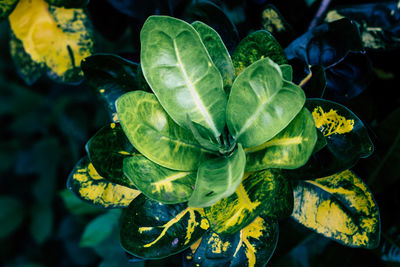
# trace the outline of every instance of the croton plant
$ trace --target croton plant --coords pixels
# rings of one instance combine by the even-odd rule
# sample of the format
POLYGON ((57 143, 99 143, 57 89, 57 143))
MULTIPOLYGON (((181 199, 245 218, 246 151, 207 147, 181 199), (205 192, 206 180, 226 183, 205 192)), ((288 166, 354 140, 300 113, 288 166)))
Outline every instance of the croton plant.
POLYGON ((136 257, 147 259, 158 259, 184 251, 184 264, 196 266, 212 266, 223 263, 232 266, 264 266, 272 256, 278 240, 278 221, 288 217, 320 234, 351 247, 375 248, 380 240, 380 221, 378 208, 366 184, 350 169, 359 158, 369 156, 374 149, 363 123, 347 108, 337 103, 322 99, 306 99, 303 89, 292 81, 292 68, 288 63, 284 50, 269 32, 263 30, 252 33, 241 41, 231 56, 217 32, 202 22, 187 23, 175 18, 164 16, 150 16, 141 30, 141 61, 140 65, 113 55, 100 54, 89 57, 81 64, 85 77, 108 101, 114 122, 97 132, 88 142, 86 148, 88 155, 76 165, 68 181, 68 187, 82 199, 105 208, 123 208, 120 224, 120 240, 123 248, 136 257), (115 80, 112 87, 107 81, 110 77, 115 80), (106 71, 110 76, 100 74, 106 71))

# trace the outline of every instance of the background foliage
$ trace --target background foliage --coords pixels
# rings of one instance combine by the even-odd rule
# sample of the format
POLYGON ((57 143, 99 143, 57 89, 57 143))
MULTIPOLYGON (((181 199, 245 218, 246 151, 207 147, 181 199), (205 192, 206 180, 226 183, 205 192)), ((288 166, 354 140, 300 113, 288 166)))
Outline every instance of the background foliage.
MULTIPOLYGON (((167 259, 148 262, 135 262, 120 249, 117 226, 119 211, 105 211, 84 204, 65 189, 65 182, 75 163, 85 154, 84 147, 86 142, 96 131, 109 122, 107 113, 97 95, 91 91, 86 83, 79 85, 63 85, 55 83, 46 77, 42 77, 29 88, 18 75, 9 52, 9 28, 6 21, 1 21, 0 27, 0 116, 2 127, 0 145, 0 264, 7 266, 140 266, 180 266, 182 254, 167 259)), ((366 0, 336 1, 331 2, 330 8, 351 18, 358 18, 361 23, 362 34, 368 34, 371 27, 382 27, 385 34, 382 38, 389 45, 376 49, 371 44, 366 53, 373 67, 370 73, 360 71, 362 83, 368 85, 364 91, 353 98, 339 99, 367 125, 376 151, 370 158, 362 159, 354 169, 358 175, 364 179, 376 198, 382 216, 382 238, 380 246, 372 251, 348 248, 314 234, 288 220, 280 223, 279 245, 268 266, 397 266, 400 262, 400 173, 398 167, 400 160, 400 99, 396 91, 400 80, 400 70, 396 65, 400 58, 398 27, 400 21, 396 14, 392 16, 382 7, 373 19, 359 15, 361 8, 348 8, 344 11, 339 6, 374 2, 366 0)), ((95 30, 96 51, 116 53, 135 62, 139 61, 139 31, 146 17, 157 12, 194 20, 203 13, 200 7, 183 13, 187 1, 180 0, 160 1, 113 1, 100 0, 90 2, 87 7, 95 30)), ((287 30, 275 34, 283 48, 306 31, 318 8, 320 1, 288 1, 236 0, 232 1, 217 1, 228 13, 238 29, 238 36, 225 41, 229 49, 250 32, 262 28, 273 30, 275 26, 262 19, 266 4, 274 4, 286 20, 283 24, 287 30)), ((232 36, 232 30, 226 22, 221 20, 217 9, 206 23, 210 25, 226 25, 221 36, 232 36)), ((344 74, 341 70, 330 69, 326 74, 329 82, 329 75, 344 74)), ((362 60, 352 55, 352 62, 362 60)))

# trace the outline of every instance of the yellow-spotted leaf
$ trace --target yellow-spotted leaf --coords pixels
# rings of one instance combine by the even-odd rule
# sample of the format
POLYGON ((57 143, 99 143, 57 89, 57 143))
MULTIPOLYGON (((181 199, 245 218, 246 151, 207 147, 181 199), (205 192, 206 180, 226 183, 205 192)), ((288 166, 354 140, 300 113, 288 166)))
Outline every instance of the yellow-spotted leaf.
POLYGON ((378 246, 380 238, 380 219, 378 207, 365 183, 350 170, 347 170, 340 173, 330 176, 313 180, 297 181, 294 187, 295 200, 292 218, 299 223, 325 236, 345 245, 353 247, 360 247, 372 249, 378 246))
POLYGON ((114 183, 136 189, 131 180, 123 174, 123 162, 125 158, 130 157, 139 153, 130 143, 124 133, 119 123, 111 123, 98 131, 86 144, 86 149, 90 160, 97 171, 97 172, 107 180, 114 183))
POLYGON ((206 207, 212 205, 222 198, 227 197, 233 194, 240 183, 243 177, 246 161, 246 156, 240 143, 237 148, 229 157, 219 157, 208 160, 202 163, 198 169, 196 182, 193 193, 189 200, 189 206, 196 207, 206 207))
POLYGON ((194 122, 208 130, 208 136, 218 138, 223 130, 225 125, 226 96, 223 87, 223 81, 221 75, 212 60, 198 33, 190 24, 175 18, 164 16, 150 16, 144 24, 140 34, 141 44, 141 64, 144 76, 166 112, 181 126, 187 128, 187 115, 194 122))
POLYGON ((196 172, 190 172, 178 171, 165 168, 140 155, 125 158, 123 165, 124 173, 135 185, 143 194, 152 199, 168 204, 172 204, 181 203, 187 201, 191 195, 196 181, 196 172))
POLYGON ((200 245, 193 250, 187 250, 184 255, 184 266, 218 266, 241 267, 246 266, 251 267, 262 267, 266 265, 274 252, 278 239, 278 223, 273 220, 265 219, 257 217, 254 221, 237 233, 233 235, 219 235, 209 230, 202 238, 200 245))
POLYGON ((264 30, 260 30, 253 33, 244 38, 235 49, 232 58, 233 63, 235 70, 237 76, 249 66, 255 62, 259 60, 267 57, 279 65, 287 63, 286 55, 283 49, 272 35, 268 32, 264 30))
POLYGON ((10 26, 17 39, 21 41, 26 52, 34 62, 46 66, 49 76, 57 81, 66 82, 76 82, 81 80, 83 76, 80 66, 80 62, 86 57, 91 55, 93 50, 93 40, 91 31, 87 16, 82 9, 68 9, 51 6, 44 0, 20 0, 16 7, 9 17, 10 26))
POLYGON ((312 114, 317 128, 325 137, 318 151, 312 155, 307 163, 302 167, 290 174, 299 179, 309 179, 327 176, 351 168, 360 158, 368 157, 373 151, 374 147, 369 137, 367 129, 359 118, 352 112, 344 106, 334 102, 322 99, 307 99, 305 105, 312 114))
POLYGON ((127 207, 133 199, 135 199, 140 193, 140 191, 109 182, 99 175, 87 157, 83 157, 76 165, 68 178, 67 187, 81 199, 92 204, 105 208, 116 208, 127 207))
POLYGON ((203 149, 190 132, 182 128, 178 125, 169 117, 153 94, 140 91, 133 91, 125 94, 118 98, 116 105, 119 119, 123 129, 130 142, 138 151, 149 159, 164 167, 176 170, 189 171, 196 170, 203 161, 208 158, 209 154, 203 149))
POLYGON ((21 41, 17 39, 12 32, 10 35, 10 53, 14 64, 20 77, 27 83, 25 84, 31 85, 35 82, 41 77, 45 70, 45 66, 41 63, 37 63, 30 58, 32 57, 28 54, 26 52, 21 41))
POLYGON ((148 259, 156 259, 166 257, 170 255, 175 254, 189 247, 201 237, 209 227, 207 220, 203 216, 204 213, 202 209, 189 208, 186 204, 164 204, 150 199, 141 194, 127 208, 123 210, 121 221, 120 239, 122 245, 125 250, 135 256, 148 259))
POLYGON ((196 21, 191 24, 196 30, 199 34, 211 58, 215 65, 218 69, 221 74, 223 81, 225 92, 229 93, 230 88, 235 78, 235 73, 232 61, 228 51, 218 33, 212 28, 204 23, 199 21, 196 21))
POLYGON ((205 209, 205 214, 209 221, 211 229, 218 234, 234 234, 253 221, 258 216, 262 213, 264 217, 275 219, 287 217, 292 213, 293 203, 293 192, 289 181, 281 174, 281 170, 277 169, 269 169, 254 173, 246 173, 241 184, 238 187, 234 194, 221 200, 212 206, 205 209))
POLYGON ((264 170, 262 169, 273 168, 294 169, 300 167, 306 163, 311 155, 317 139, 317 133, 312 115, 307 109, 303 108, 302 110, 288 126, 276 136, 270 140, 258 146, 245 149, 246 155, 246 172, 264 170))
POLYGON ((0 3, 0 21, 4 18, 6 18, 13 10, 17 4, 18 2, 18 0, 1 0, 0 3))

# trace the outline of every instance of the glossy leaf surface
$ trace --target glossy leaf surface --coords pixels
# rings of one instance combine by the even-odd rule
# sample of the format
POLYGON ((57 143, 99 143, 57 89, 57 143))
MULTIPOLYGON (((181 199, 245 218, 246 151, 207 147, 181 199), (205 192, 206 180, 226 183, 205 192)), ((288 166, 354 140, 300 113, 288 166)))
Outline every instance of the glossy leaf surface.
POLYGON ((232 61, 230 56, 221 38, 216 31, 207 25, 199 21, 194 21, 192 25, 200 35, 201 39, 207 50, 211 58, 215 65, 218 69, 221 74, 223 81, 225 92, 229 93, 230 88, 235 78, 235 73, 232 61))
POLYGON ((86 58, 82 61, 81 66, 85 76, 85 80, 93 90, 97 92, 100 97, 106 105, 114 122, 118 121, 116 113, 115 101, 122 95, 127 92, 135 90, 143 90, 139 85, 138 69, 139 65, 112 54, 97 54, 86 58))
POLYGON ((326 146, 311 156, 308 162, 301 168, 293 172, 293 176, 299 178, 308 179, 331 175, 338 172, 345 170, 352 167, 357 162, 360 157, 367 157, 372 154, 374 147, 368 135, 367 129, 359 118, 347 108, 337 103, 331 101, 320 99, 307 99, 306 106, 312 113, 316 126, 323 134, 326 140, 326 146))
POLYGON ((238 187, 234 194, 229 197, 222 199, 211 207, 205 208, 205 213, 209 221, 211 229, 218 234, 234 234, 250 223, 258 216, 262 213, 265 217, 274 219, 286 217, 291 214, 293 206, 293 192, 289 181, 281 174, 281 170, 277 169, 269 169, 262 171, 245 175, 242 182, 238 187))
POLYGON ((212 205, 222 198, 227 197, 234 193, 242 179, 246 162, 246 155, 240 143, 237 148, 233 153, 233 154, 227 157, 217 157, 203 162, 198 168, 196 182, 193 193, 188 204, 193 207, 206 207, 212 205))
POLYGON ((104 127, 100 130, 90 139, 86 145, 87 152, 90 160, 98 173, 108 181, 135 189, 133 183, 123 174, 123 161, 124 159, 133 155, 138 154, 137 150, 132 146, 124 133, 119 123, 112 123, 109 125, 104 127))
POLYGON ((280 65, 287 63, 285 52, 273 36, 269 32, 262 30, 253 33, 244 38, 235 49, 234 53, 232 55, 232 59, 235 69, 236 75, 238 75, 249 66, 255 62, 261 59, 265 58, 269 58, 277 64, 280 65))
POLYGON ((28 0, 20 0, 15 9, 9 17, 10 26, 17 39, 21 41, 27 54, 29 54, 32 60, 39 64, 43 64, 47 67, 49 76, 57 81, 66 82, 76 82, 81 80, 83 76, 80 67, 80 62, 86 57, 91 55, 93 51, 93 40, 91 30, 85 12, 81 9, 67 9, 50 6, 43 0, 30 1, 28 0))
POLYGON ((325 236, 345 245, 353 247, 374 248, 379 244, 380 234, 380 220, 378 207, 365 183, 350 170, 347 170, 340 173, 330 176, 313 180, 298 181, 294 187, 295 203, 292 218, 296 221, 313 230, 325 236))
POLYGON ((127 207, 133 199, 135 199, 140 193, 140 191, 136 190, 109 182, 99 175, 87 157, 83 157, 76 165, 68 178, 67 187, 81 199, 92 204, 105 208, 116 208, 127 207))
POLYGON ((209 226, 206 219, 202 217, 203 211, 199 209, 188 208, 186 204, 179 204, 169 205, 158 202, 141 195, 131 203, 127 209, 124 209, 121 219, 121 228, 120 237, 123 248, 133 255, 139 257, 149 259, 156 259, 166 257, 172 254, 175 254, 187 248, 200 238, 205 232, 209 226))
POLYGON ((7 17, 13 10, 17 4, 19 0, 2 0, 0 3, 0 20, 7 17))
POLYGON ((291 82, 293 78, 293 71, 292 67, 288 64, 282 64, 284 65, 280 65, 280 67, 282 74, 283 79, 287 81, 291 82))
POLYGON ((288 81, 282 80, 282 74, 279 66, 277 65, 268 58, 258 61, 250 66, 238 76, 233 84, 227 107, 227 125, 232 136, 246 148, 257 146, 269 140, 285 128, 298 113, 304 105, 305 99, 304 93, 300 87, 288 81))
POLYGON ((313 118, 310 112, 305 108, 303 108, 287 127, 272 139, 256 147, 252 147, 245 150, 246 154, 246 172, 264 170, 262 169, 272 168, 295 169, 301 167, 307 162, 313 151, 313 149, 317 139, 317 134, 313 118))
POLYGON ((141 59, 142 69, 147 81, 163 107, 172 118, 181 126, 186 127, 187 117, 209 130, 211 136, 219 137, 225 125, 225 118, 226 96, 223 89, 223 82, 220 73, 212 61, 199 35, 193 27, 185 22, 171 17, 159 16, 151 16, 146 21, 141 31, 141 59))
POLYGON ((234 48, 236 47, 239 42, 239 35, 235 25, 230 19, 229 17, 218 5, 211 1, 205 0, 200 1, 192 1, 190 5, 187 6, 184 12, 183 17, 186 21, 192 22, 196 21, 200 21, 213 28, 221 37, 229 52, 232 53, 234 48))
POLYGON ((191 133, 180 127, 169 117, 153 94, 140 91, 126 93, 118 99, 116 104, 119 118, 123 129, 126 135, 135 148, 142 154, 159 165, 172 169, 186 171, 196 170, 198 167, 208 156, 205 150, 200 146, 191 133))
POLYGON ((184 254, 184 266, 207 266, 227 266, 231 267, 238 266, 265 266, 274 252, 278 239, 278 223, 274 221, 257 217, 254 221, 237 233, 233 235, 218 235, 209 230, 202 238, 199 246, 193 251, 188 249, 184 254))
POLYGON ((124 172, 140 191, 149 198, 168 204, 172 204, 181 203, 187 201, 191 195, 196 181, 196 172, 189 172, 177 171, 165 168, 140 155, 126 158, 124 161, 124 172))

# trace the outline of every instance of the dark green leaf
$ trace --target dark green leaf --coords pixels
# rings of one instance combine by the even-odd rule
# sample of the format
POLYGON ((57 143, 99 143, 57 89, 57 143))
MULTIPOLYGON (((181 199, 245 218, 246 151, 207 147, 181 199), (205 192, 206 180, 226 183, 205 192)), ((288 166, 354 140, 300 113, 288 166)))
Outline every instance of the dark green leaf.
POLYGON ((90 139, 86 145, 86 149, 88 153, 89 158, 97 172, 108 181, 135 189, 133 183, 123 174, 123 159, 139 153, 136 150, 131 144, 124 133, 119 123, 112 123, 109 125, 104 127, 100 130, 90 139))
POLYGON ((294 33, 292 27, 288 23, 276 7, 272 4, 268 4, 262 12, 262 29, 266 30, 272 34, 278 41, 284 48, 292 39, 293 41, 294 33))
POLYGON ((196 184, 192 195, 189 200, 189 206, 196 207, 204 207, 212 205, 222 198, 227 197, 234 193, 234 192, 240 183, 244 172, 246 161, 246 156, 240 143, 237 148, 229 157, 219 157, 203 162, 199 167, 197 174, 196 184))
POLYGON ((81 66, 85 76, 85 80, 100 96, 111 113, 111 117, 115 123, 118 119, 116 113, 115 102, 117 98, 127 92, 139 89, 143 89, 139 85, 139 76, 136 71, 141 68, 139 65, 124 59, 118 56, 109 54, 97 54, 86 58, 82 61, 81 66))
POLYGON ((230 54, 239 42, 239 35, 236 28, 234 24, 220 7, 218 7, 215 3, 205 0, 201 1, 192 1, 192 3, 186 7, 183 15, 184 19, 191 22, 196 21, 200 21, 213 28, 221 37, 230 54))
POLYGON ((252 173, 246 173, 241 184, 238 187, 234 194, 221 200, 212 206, 205 209, 205 213, 209 221, 212 230, 219 234, 234 234, 253 221, 258 216, 262 213, 264 217, 274 219, 286 217, 291 214, 293 206, 293 192, 289 181, 281 174, 281 170, 277 169, 269 169, 263 171, 252 173))
POLYGON ((0 198, 0 226, 1 224, 0 231, 0 239, 5 238, 14 232, 21 224, 23 220, 25 211, 23 204, 19 199, 11 196, 6 195, 2 195, 0 198))
POLYGON ((223 80, 224 88, 225 92, 229 95, 230 88, 235 78, 235 73, 232 61, 230 56, 223 42, 217 32, 213 29, 207 25, 199 21, 194 21, 192 25, 200 35, 201 38, 213 62, 220 72, 223 80))
POLYGON ((233 235, 218 235, 209 230, 202 238, 200 245, 194 250, 187 250, 184 255, 184 260, 187 266, 227 266, 231 267, 240 266, 249 266, 262 267, 266 265, 274 252, 278 239, 278 223, 272 220, 257 217, 254 221, 237 233, 233 235))
POLYGON ((17 4, 19 0, 2 0, 0 3, 0 21, 4 18, 6 18, 13 10, 17 4))
POLYGON ((121 230, 120 235, 122 247, 135 256, 148 259, 156 259, 166 257, 170 255, 175 254, 187 248, 200 238, 208 228, 208 221, 202 216, 204 212, 200 209, 194 209, 189 207, 185 204, 178 204, 170 205, 161 203, 150 199, 141 194, 127 208, 123 210, 121 221, 121 230))
POLYGON ((193 27, 185 22, 171 17, 161 16, 151 16, 146 21, 141 31, 140 37, 141 41, 141 62, 144 76, 166 112, 182 127, 186 127, 187 115, 195 122, 209 130, 210 136, 219 137, 225 125, 225 117, 226 97, 223 87, 223 80, 218 70, 212 61, 199 35, 193 27))
POLYGON ((176 170, 189 171, 196 170, 198 167, 209 155, 197 142, 191 133, 180 127, 169 117, 153 94, 148 93, 141 91, 136 91, 125 94, 119 98, 116 104, 119 118, 123 129, 127 137, 137 150, 142 154, 159 165, 176 170))
POLYGON ((104 214, 97 217, 90 222, 89 222, 84 231, 81 238, 80 243, 80 247, 93 247, 98 245, 104 240, 109 237, 113 230, 117 225, 121 214, 121 210, 118 209, 114 210, 110 210, 104 214))
POLYGON ((325 236, 345 245, 353 247, 360 247, 372 249, 378 246, 380 238, 380 217, 378 207, 365 183, 350 170, 347 170, 340 173, 330 176, 313 180, 300 180, 295 183, 294 190, 295 201, 292 216, 294 220, 311 229, 325 236))
POLYGON ((227 125, 232 136, 246 148, 257 146, 269 140, 286 127, 300 111, 304 104, 305 100, 305 95, 301 88, 294 84, 288 81, 282 80, 282 74, 279 66, 273 62, 269 58, 265 58, 256 62, 250 66, 237 77, 233 84, 227 107, 227 125))
POLYGON ((140 191, 109 182, 99 175, 87 157, 83 157, 76 165, 68 178, 67 187, 79 197, 86 202, 105 208, 119 208, 128 206, 130 202, 140 194, 140 191))
POLYGON ((280 65, 280 67, 282 74, 282 78, 287 81, 292 82, 293 76, 293 70, 291 66, 287 64, 282 64, 284 65, 280 65))
POLYGON ((327 143, 326 146, 313 155, 304 166, 292 173, 297 179, 309 179, 326 176, 342 171, 351 167, 357 162, 360 157, 368 157, 373 151, 373 145, 368 135, 367 129, 358 117, 345 107, 337 103, 331 101, 319 99, 308 99, 305 106, 312 112, 316 126, 324 135, 327 143))
POLYGON ((196 172, 189 172, 177 171, 165 168, 140 155, 126 158, 124 161, 124 172, 141 192, 150 198, 167 204, 174 204, 187 201, 192 194, 195 182, 196 182, 196 172))
POLYGON ((272 139, 258 146, 245 149, 246 155, 246 172, 257 171, 269 168, 295 169, 301 167, 307 162, 313 151, 314 146, 317 140, 317 133, 312 115, 306 108, 303 108, 295 118, 290 123, 287 127, 272 139))
POLYGON ((318 98, 323 97, 324 93, 327 83, 326 79, 325 68, 321 66, 312 66, 310 69, 311 73, 311 77, 310 78, 302 87, 306 94, 307 98, 311 98, 315 97, 318 98))
POLYGON ((285 52, 273 36, 268 32, 264 30, 260 30, 249 35, 241 41, 237 47, 236 47, 232 57, 233 64, 235 69, 236 75, 238 75, 249 66, 255 62, 261 59, 265 58, 269 58, 273 61, 279 65, 286 64, 287 62, 285 52))

